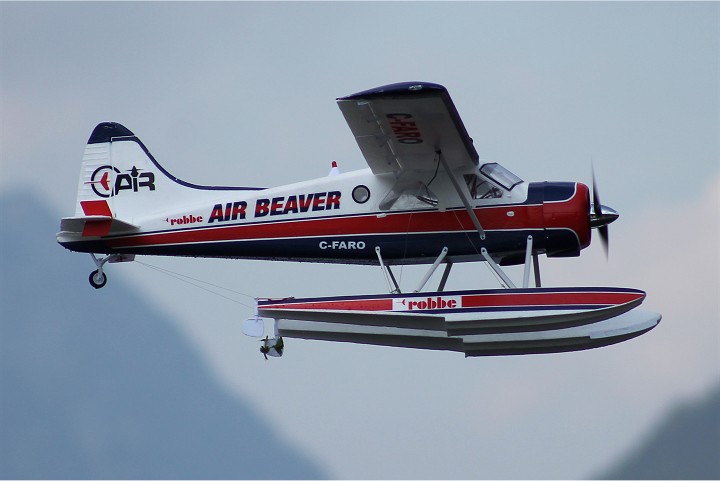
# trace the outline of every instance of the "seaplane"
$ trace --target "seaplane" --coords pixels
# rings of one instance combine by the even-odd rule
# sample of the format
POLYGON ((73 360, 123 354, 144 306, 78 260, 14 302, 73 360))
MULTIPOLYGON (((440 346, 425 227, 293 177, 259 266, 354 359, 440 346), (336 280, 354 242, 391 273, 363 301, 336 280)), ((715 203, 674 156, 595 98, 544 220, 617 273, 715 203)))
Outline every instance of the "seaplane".
POLYGON ((659 325, 661 314, 636 310, 647 296, 642 290, 619 287, 542 287, 538 258, 576 257, 591 244, 591 231, 595 229, 607 254, 609 225, 619 217, 616 211, 601 204, 593 173, 592 189, 580 182, 527 182, 496 162, 482 162, 445 86, 427 82, 406 82, 386 85, 336 99, 338 105, 369 167, 342 174, 335 163, 326 177, 271 188, 196 185, 177 178, 163 167, 134 133, 117 122, 101 122, 91 133, 82 158, 75 215, 61 219, 57 242, 71 251, 89 253, 96 267, 88 279, 94 289, 106 286, 106 264, 132 261, 137 256, 179 256, 372 265, 381 268, 387 284, 385 293, 309 298, 256 298, 256 315, 242 322, 245 334, 261 338, 263 355, 280 357, 285 349, 284 337, 459 352, 467 357, 576 351, 610 345, 642 335, 659 325), (453 265, 462 262, 484 262, 498 275, 500 289, 444 290, 453 265), (402 292, 391 269, 397 266, 427 264, 427 272, 411 292, 402 292), (516 286, 502 267, 524 264, 522 286, 516 286), (443 270, 438 286, 427 290, 426 284, 442 264, 443 270))

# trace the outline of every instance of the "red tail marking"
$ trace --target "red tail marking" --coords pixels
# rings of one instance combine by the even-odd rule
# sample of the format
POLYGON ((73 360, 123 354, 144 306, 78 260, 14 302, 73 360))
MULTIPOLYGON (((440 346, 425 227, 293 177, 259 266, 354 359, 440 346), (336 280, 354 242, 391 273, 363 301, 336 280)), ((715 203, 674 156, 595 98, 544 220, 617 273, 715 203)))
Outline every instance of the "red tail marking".
POLYGON ((112 217, 112 213, 106 200, 93 200, 91 201, 81 201, 80 203, 84 213, 86 216, 95 215, 103 216, 112 217))
POLYGON ((82 236, 86 237, 89 236, 103 236, 109 234, 112 224, 112 220, 108 219, 109 220, 91 221, 86 221, 83 229, 82 236))

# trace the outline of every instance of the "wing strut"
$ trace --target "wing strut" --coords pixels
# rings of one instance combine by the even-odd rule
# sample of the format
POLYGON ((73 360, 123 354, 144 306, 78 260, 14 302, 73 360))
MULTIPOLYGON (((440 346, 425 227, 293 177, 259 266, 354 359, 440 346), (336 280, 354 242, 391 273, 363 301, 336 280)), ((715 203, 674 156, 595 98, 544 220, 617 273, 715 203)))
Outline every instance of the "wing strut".
POLYGON ((485 240, 486 237, 485 232, 480 223, 468 200, 450 169, 444 156, 441 150, 437 150, 436 153, 454 187, 471 219, 475 227, 479 234, 481 240, 485 240))

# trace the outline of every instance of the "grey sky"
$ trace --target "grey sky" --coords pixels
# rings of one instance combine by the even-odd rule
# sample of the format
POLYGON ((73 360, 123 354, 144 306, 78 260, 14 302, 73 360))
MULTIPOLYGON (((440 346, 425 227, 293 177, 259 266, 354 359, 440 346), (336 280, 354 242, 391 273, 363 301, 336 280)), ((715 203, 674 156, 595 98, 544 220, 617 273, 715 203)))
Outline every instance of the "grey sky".
MULTIPOLYGON (((339 477, 479 478, 589 476, 634 443, 672 403, 706 388, 720 377, 719 339, 720 151, 720 5, 716 3, 493 3, 0 3, 0 189, 29 188, 54 205, 59 217, 73 213, 78 170, 85 142, 96 122, 119 121, 135 132, 170 173, 196 183, 271 186, 325 175, 334 159, 344 172, 366 167, 334 98, 396 81, 423 80, 446 85, 482 158, 500 162, 526 180, 590 180, 590 162, 594 162, 603 201, 623 215, 611 228, 611 260, 606 262, 595 244, 578 259, 540 261, 548 285, 620 285, 648 290, 647 309, 663 312, 664 320, 654 332, 625 344, 588 352, 561 355, 465 360, 461 355, 291 340, 280 362, 263 362, 255 342, 242 337, 238 324, 251 310, 163 276, 138 264, 112 266, 109 286, 120 275, 154 298, 200 348, 221 380, 262 408, 289 438, 320 459, 339 477)), ((346 294, 384 291, 380 270, 361 267, 179 259, 142 260, 257 296, 346 294)), ((496 287, 485 266, 464 265, 452 276, 450 288, 496 287)), ((423 271, 406 267, 402 279, 411 286, 423 271)))

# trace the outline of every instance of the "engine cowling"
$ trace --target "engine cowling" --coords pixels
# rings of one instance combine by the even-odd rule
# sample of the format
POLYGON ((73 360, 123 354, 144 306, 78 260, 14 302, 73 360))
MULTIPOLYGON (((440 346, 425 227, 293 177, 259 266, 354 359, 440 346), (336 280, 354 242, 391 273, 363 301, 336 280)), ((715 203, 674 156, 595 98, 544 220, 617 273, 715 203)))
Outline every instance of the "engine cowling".
POLYGON ((590 245, 591 240, 590 209, 590 192, 588 186, 582 183, 572 182, 544 182, 543 187, 543 216, 548 248, 546 253, 548 257, 575 257, 579 255, 581 250, 590 245))

